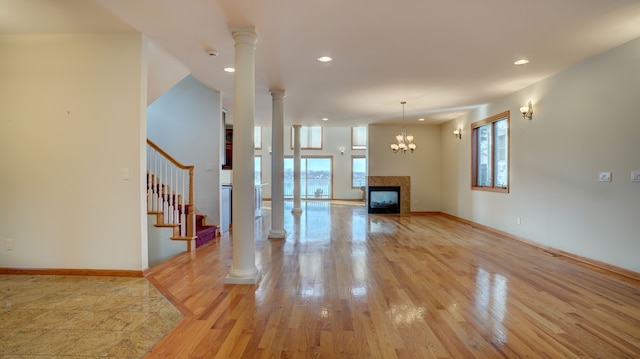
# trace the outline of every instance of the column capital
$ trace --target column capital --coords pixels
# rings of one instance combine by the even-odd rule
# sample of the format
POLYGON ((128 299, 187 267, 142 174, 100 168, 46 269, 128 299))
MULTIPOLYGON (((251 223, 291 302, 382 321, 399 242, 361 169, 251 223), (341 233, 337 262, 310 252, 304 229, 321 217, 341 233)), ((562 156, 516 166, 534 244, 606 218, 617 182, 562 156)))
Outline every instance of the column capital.
POLYGON ((271 96, 275 99, 282 99, 287 96, 286 95, 285 90, 275 89, 269 89, 271 96))
POLYGON ((248 26, 246 27, 230 27, 229 30, 231 32, 232 36, 237 44, 247 44, 245 45, 255 46, 258 40, 258 36, 254 28, 256 27, 248 26))

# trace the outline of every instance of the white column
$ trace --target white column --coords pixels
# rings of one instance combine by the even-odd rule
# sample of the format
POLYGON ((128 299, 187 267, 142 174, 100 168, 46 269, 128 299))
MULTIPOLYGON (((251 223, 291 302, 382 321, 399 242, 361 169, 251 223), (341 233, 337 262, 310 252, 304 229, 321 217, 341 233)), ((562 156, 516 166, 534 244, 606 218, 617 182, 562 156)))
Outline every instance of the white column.
POLYGON ((235 44, 234 104, 233 135, 233 186, 232 209, 233 224, 232 237, 233 242, 232 265, 228 275, 225 279, 225 283, 234 284, 256 284, 261 274, 257 269, 255 263, 255 255, 254 176, 254 144, 253 140, 254 130, 255 100, 255 46, 257 42, 257 35, 253 27, 230 28, 235 44))
POLYGON ((272 100, 272 142, 271 165, 271 204, 272 208, 271 213, 271 227, 268 238, 279 239, 286 238, 286 232, 284 228, 284 146, 283 142, 284 122, 284 104, 285 90, 271 90, 272 100))
POLYGON ((300 147, 300 133, 301 125, 293 125, 294 133, 294 202, 292 212, 294 214, 301 214, 302 212, 301 206, 300 183, 301 158, 300 147))

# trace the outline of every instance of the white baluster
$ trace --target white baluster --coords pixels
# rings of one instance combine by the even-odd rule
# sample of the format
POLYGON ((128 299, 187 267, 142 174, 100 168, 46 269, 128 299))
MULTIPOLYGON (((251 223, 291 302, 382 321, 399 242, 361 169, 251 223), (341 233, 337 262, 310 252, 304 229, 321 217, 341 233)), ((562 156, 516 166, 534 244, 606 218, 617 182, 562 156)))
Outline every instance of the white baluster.
POLYGON ((157 159, 156 177, 155 186, 154 188, 156 192, 156 205, 157 211, 162 211, 161 184, 162 179, 161 176, 162 172, 162 168, 161 163, 162 159, 159 155, 157 159))
POLYGON ((178 213, 179 213, 177 209, 179 204, 178 205, 177 198, 178 194, 176 189, 177 189, 178 180, 177 178, 178 172, 178 168, 174 165, 173 169, 174 169, 172 177, 172 194, 173 216, 173 224, 179 224, 179 217, 178 213))
MULTIPOLYGON (((173 166, 168 167, 168 176, 169 174, 167 181, 168 184, 166 192, 167 194, 167 223, 173 224, 174 223, 173 214, 173 205, 172 196, 173 194, 172 177, 173 166)), ((169 166, 169 163, 166 164, 169 166)))
POLYGON ((181 207, 180 224, 181 232, 181 236, 184 237, 186 236, 186 223, 185 202, 185 198, 184 194, 185 188, 185 170, 181 170, 182 176, 182 188, 180 200, 181 207))
POLYGON ((146 186, 147 184, 147 211, 151 211, 152 209, 152 196, 150 193, 151 186, 150 185, 150 158, 149 154, 150 150, 149 145, 147 145, 146 167, 147 177, 146 186))
POLYGON ((153 192, 151 188, 150 187, 147 191, 147 209, 148 211, 152 211, 153 199, 153 192))
POLYGON ((162 195, 163 204, 162 207, 163 213, 164 223, 169 223, 168 220, 169 215, 168 206, 167 196, 168 192, 167 185, 168 181, 167 180, 167 172, 168 167, 167 160, 165 159, 162 171, 163 173, 162 182, 164 186, 161 191, 162 195))
POLYGON ((156 212, 158 211, 158 194, 157 183, 159 178, 158 176, 157 157, 157 153, 154 149, 153 155, 154 159, 152 160, 154 161, 153 166, 153 174, 154 174, 152 182, 152 187, 154 195, 153 196, 153 204, 152 202, 153 211, 156 212))
POLYGON ((181 231, 180 232, 182 237, 185 237, 186 235, 186 216, 183 212, 180 216, 180 227, 181 231))

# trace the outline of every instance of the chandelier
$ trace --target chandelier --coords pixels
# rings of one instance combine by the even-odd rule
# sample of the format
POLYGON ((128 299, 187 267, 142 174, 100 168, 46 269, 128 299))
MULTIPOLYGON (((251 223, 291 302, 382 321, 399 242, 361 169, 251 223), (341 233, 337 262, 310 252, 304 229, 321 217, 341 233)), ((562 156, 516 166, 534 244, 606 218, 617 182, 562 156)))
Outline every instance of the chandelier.
POLYGON ((394 153, 399 153, 397 152, 405 153, 409 150, 412 154, 415 150, 417 145, 413 142, 413 135, 407 135, 404 126, 404 108, 406 101, 401 102, 403 108, 402 115, 402 120, 403 126, 400 134, 396 136, 397 143, 394 143, 390 145, 391 148, 394 153))

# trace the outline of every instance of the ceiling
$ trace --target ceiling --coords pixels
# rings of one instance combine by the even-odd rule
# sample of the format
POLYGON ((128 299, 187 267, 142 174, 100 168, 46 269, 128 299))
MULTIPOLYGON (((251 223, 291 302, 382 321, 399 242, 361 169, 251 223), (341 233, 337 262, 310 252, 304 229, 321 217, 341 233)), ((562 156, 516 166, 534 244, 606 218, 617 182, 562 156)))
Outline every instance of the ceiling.
MULTIPOLYGON (((353 126, 371 123, 390 123, 402 120, 402 101, 407 101, 404 122, 436 124, 458 117, 470 109, 519 90, 585 59, 640 36, 640 0, 407 0, 270 0, 0 0, 0 34, 49 33, 143 32, 159 49, 151 52, 175 58, 164 63, 191 74, 208 87, 223 94, 223 105, 233 119, 233 76, 222 69, 234 65, 234 43, 228 28, 235 26, 254 26, 259 36, 256 52, 256 124, 269 125, 271 117, 271 89, 285 89, 285 124, 353 126), (320 63, 316 59, 324 54, 335 58, 331 63, 320 63), (529 64, 517 66, 512 63, 522 57, 529 59, 529 64), (219 56, 210 56, 206 50, 216 50, 219 56)), ((157 81, 150 81, 151 94, 157 81)))

